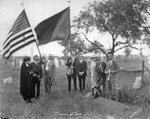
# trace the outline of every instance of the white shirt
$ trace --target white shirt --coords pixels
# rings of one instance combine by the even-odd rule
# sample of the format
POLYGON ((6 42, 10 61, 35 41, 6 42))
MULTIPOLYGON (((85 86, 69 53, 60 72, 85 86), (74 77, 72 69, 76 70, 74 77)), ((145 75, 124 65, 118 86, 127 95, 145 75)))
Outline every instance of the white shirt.
POLYGON ((94 76, 94 68, 96 64, 96 62, 92 60, 90 67, 91 71, 91 76, 94 76))

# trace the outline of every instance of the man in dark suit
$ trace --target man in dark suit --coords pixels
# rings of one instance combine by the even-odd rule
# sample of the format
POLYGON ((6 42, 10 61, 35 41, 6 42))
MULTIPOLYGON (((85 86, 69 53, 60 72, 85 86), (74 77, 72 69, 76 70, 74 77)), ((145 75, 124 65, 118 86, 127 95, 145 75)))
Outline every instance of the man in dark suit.
POLYGON ((76 67, 75 67, 78 78, 80 91, 81 92, 85 90, 85 82, 87 74, 86 70, 87 72, 87 63, 84 59, 83 55, 80 55, 79 58, 78 62, 76 63, 76 67))
POLYGON ((34 98, 39 98, 40 94, 40 84, 42 77, 42 66, 40 62, 39 63, 40 60, 38 56, 39 55, 35 55, 33 59, 35 60, 31 63, 31 65, 33 69, 37 75, 36 77, 33 77, 33 94, 34 98))
POLYGON ((73 79, 74 85, 74 90, 76 91, 77 90, 76 81, 76 72, 75 67, 78 60, 75 55, 75 52, 73 51, 72 50, 71 57, 68 58, 66 63, 67 69, 69 72, 66 73, 68 81, 68 90, 70 93, 71 89, 71 79, 73 79))

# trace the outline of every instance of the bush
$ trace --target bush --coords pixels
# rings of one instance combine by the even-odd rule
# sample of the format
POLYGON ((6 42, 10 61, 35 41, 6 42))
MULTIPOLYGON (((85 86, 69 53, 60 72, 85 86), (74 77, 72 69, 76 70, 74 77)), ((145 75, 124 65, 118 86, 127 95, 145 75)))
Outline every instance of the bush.
POLYGON ((144 107, 149 105, 149 102, 150 98, 148 92, 149 94, 148 89, 149 85, 147 83, 147 86, 144 81, 143 83, 146 85, 143 85, 140 89, 134 89, 130 86, 122 86, 122 88, 118 90, 119 98, 120 100, 126 102, 142 106, 144 106, 144 107))

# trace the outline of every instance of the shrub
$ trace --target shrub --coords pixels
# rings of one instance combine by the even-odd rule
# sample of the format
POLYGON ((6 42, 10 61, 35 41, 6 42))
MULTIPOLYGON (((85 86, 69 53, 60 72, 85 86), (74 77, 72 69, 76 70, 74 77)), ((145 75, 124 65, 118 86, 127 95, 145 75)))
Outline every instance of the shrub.
POLYGON ((126 102, 142 106, 146 107, 146 105, 147 107, 150 99, 148 98, 150 98, 148 94, 148 86, 150 85, 144 85, 139 89, 134 89, 130 86, 122 86, 122 88, 118 90, 119 98, 120 100, 126 102))

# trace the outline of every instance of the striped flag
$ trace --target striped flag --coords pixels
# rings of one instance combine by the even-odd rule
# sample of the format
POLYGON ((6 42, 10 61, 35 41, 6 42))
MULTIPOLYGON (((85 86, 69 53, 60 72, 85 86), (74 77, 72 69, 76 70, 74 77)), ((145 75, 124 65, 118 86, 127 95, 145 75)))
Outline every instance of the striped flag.
POLYGON ((28 45, 33 42, 36 42, 34 35, 29 23, 27 16, 25 12, 25 10, 23 10, 17 18, 12 27, 6 39, 3 44, 3 46, 2 53, 4 57, 8 59, 10 56, 18 50, 28 45))
POLYGON ((39 45, 43 45, 53 41, 64 40, 69 40, 70 30, 70 15, 69 13, 70 9, 68 6, 67 8, 51 17, 50 17, 47 19, 38 24, 35 28, 35 32, 36 32, 39 45))

